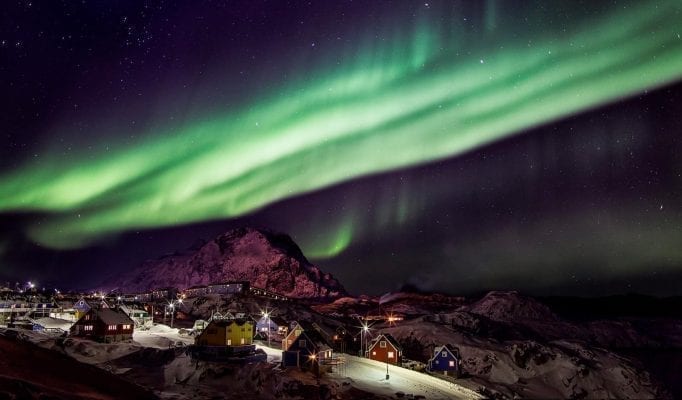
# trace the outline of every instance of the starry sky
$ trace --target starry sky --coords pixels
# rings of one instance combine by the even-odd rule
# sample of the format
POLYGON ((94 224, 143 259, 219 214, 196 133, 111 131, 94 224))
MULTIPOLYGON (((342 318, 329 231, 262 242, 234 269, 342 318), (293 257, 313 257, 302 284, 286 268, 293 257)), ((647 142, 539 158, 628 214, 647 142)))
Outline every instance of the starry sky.
POLYGON ((516 289, 531 293, 592 295, 629 292, 682 295, 682 204, 681 183, 682 5, 675 1, 649 3, 637 1, 429 2, 179 1, 12 1, 0 13, 0 102, 0 280, 33 279, 65 287, 88 287, 144 261, 239 226, 265 227, 289 233, 313 262, 335 275, 351 292, 379 294, 407 284, 423 289, 465 294, 490 289, 516 289))

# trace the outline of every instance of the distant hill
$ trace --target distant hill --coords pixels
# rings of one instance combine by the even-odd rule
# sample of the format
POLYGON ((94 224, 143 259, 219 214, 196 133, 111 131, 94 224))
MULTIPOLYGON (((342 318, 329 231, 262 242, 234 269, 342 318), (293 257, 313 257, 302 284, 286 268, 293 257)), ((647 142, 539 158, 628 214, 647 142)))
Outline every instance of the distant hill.
POLYGON ((335 298, 346 295, 345 289, 331 274, 325 273, 308 261, 294 241, 287 235, 260 229, 248 228, 239 228, 227 232, 206 243, 200 243, 187 250, 144 262, 140 267, 115 279, 101 285, 109 289, 118 288, 125 292, 137 292, 162 287, 177 287, 181 289, 197 285, 203 285, 225 281, 249 281, 252 286, 264 288, 289 297, 298 298, 335 298))

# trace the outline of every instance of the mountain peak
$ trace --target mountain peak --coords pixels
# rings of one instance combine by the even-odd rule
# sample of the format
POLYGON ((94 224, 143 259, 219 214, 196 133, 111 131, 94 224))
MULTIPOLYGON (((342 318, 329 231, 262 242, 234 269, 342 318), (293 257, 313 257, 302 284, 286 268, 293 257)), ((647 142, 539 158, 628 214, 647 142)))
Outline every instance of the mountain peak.
POLYGON ((288 235, 264 229, 245 227, 231 230, 220 235, 197 248, 191 248, 185 252, 166 256, 159 259, 146 261, 138 268, 118 279, 114 284, 124 291, 144 291, 159 287, 172 286, 182 289, 196 285, 204 285, 224 281, 249 281, 251 285, 273 291, 289 297, 304 298, 332 298, 345 295, 345 290, 331 274, 325 274, 307 260, 298 246, 288 235))

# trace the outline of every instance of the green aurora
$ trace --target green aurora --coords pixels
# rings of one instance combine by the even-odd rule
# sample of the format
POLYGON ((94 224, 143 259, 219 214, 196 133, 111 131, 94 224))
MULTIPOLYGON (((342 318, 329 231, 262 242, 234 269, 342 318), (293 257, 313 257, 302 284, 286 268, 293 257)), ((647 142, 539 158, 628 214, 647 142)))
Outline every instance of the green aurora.
MULTIPOLYGON (((456 40, 459 32, 448 24, 423 15, 408 34, 394 33, 391 41, 368 40, 355 48, 346 49, 340 65, 320 67, 312 71, 301 68, 300 76, 258 95, 238 110, 215 110, 171 128, 162 126, 140 133, 138 143, 118 144, 107 151, 83 149, 66 159, 53 143, 39 161, 31 161, 0 176, 0 212, 39 212, 46 218, 26 227, 26 236, 48 247, 62 249, 82 247, 119 232, 243 216, 278 201, 364 176, 452 157, 549 122, 679 80, 682 76, 681 4, 675 0, 655 3, 633 2, 627 8, 613 7, 588 18, 575 16, 568 30, 546 28, 529 38, 503 34, 505 26, 519 21, 495 21, 494 15, 504 15, 504 9, 489 13, 485 25, 506 39, 492 46, 456 40)), ((354 220, 353 203, 347 213, 331 217, 315 240, 303 234, 302 246, 313 258, 330 257, 341 252, 353 241, 354 230, 362 222, 354 220)), ((381 224, 390 227, 412 217, 416 208, 400 203, 395 210, 386 210, 381 224)))

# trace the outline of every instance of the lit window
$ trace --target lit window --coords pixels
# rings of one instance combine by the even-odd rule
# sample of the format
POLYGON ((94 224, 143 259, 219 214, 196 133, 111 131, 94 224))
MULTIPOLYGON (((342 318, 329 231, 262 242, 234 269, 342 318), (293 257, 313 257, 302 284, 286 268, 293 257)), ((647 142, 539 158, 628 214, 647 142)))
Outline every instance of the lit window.
POLYGON ((372 351, 372 355, 375 356, 376 356, 376 351, 372 351))
POLYGON ((380 347, 382 348, 386 348, 386 341, 380 341, 380 347))
POLYGON ((93 325, 85 325, 84 328, 85 331, 93 331, 93 325))
POLYGON ((388 354, 388 358, 394 358, 394 353, 393 351, 389 351, 388 354))
POLYGON ((122 326, 123 331, 124 330, 128 330, 131 329, 131 325, 130 324, 126 324, 122 326))
POLYGON ((108 330, 113 331, 111 330, 116 330, 116 325, 108 325, 108 330))
POLYGON ((450 367, 454 367, 455 365, 454 361, 450 360, 452 361, 449 361, 449 365, 450 367))

